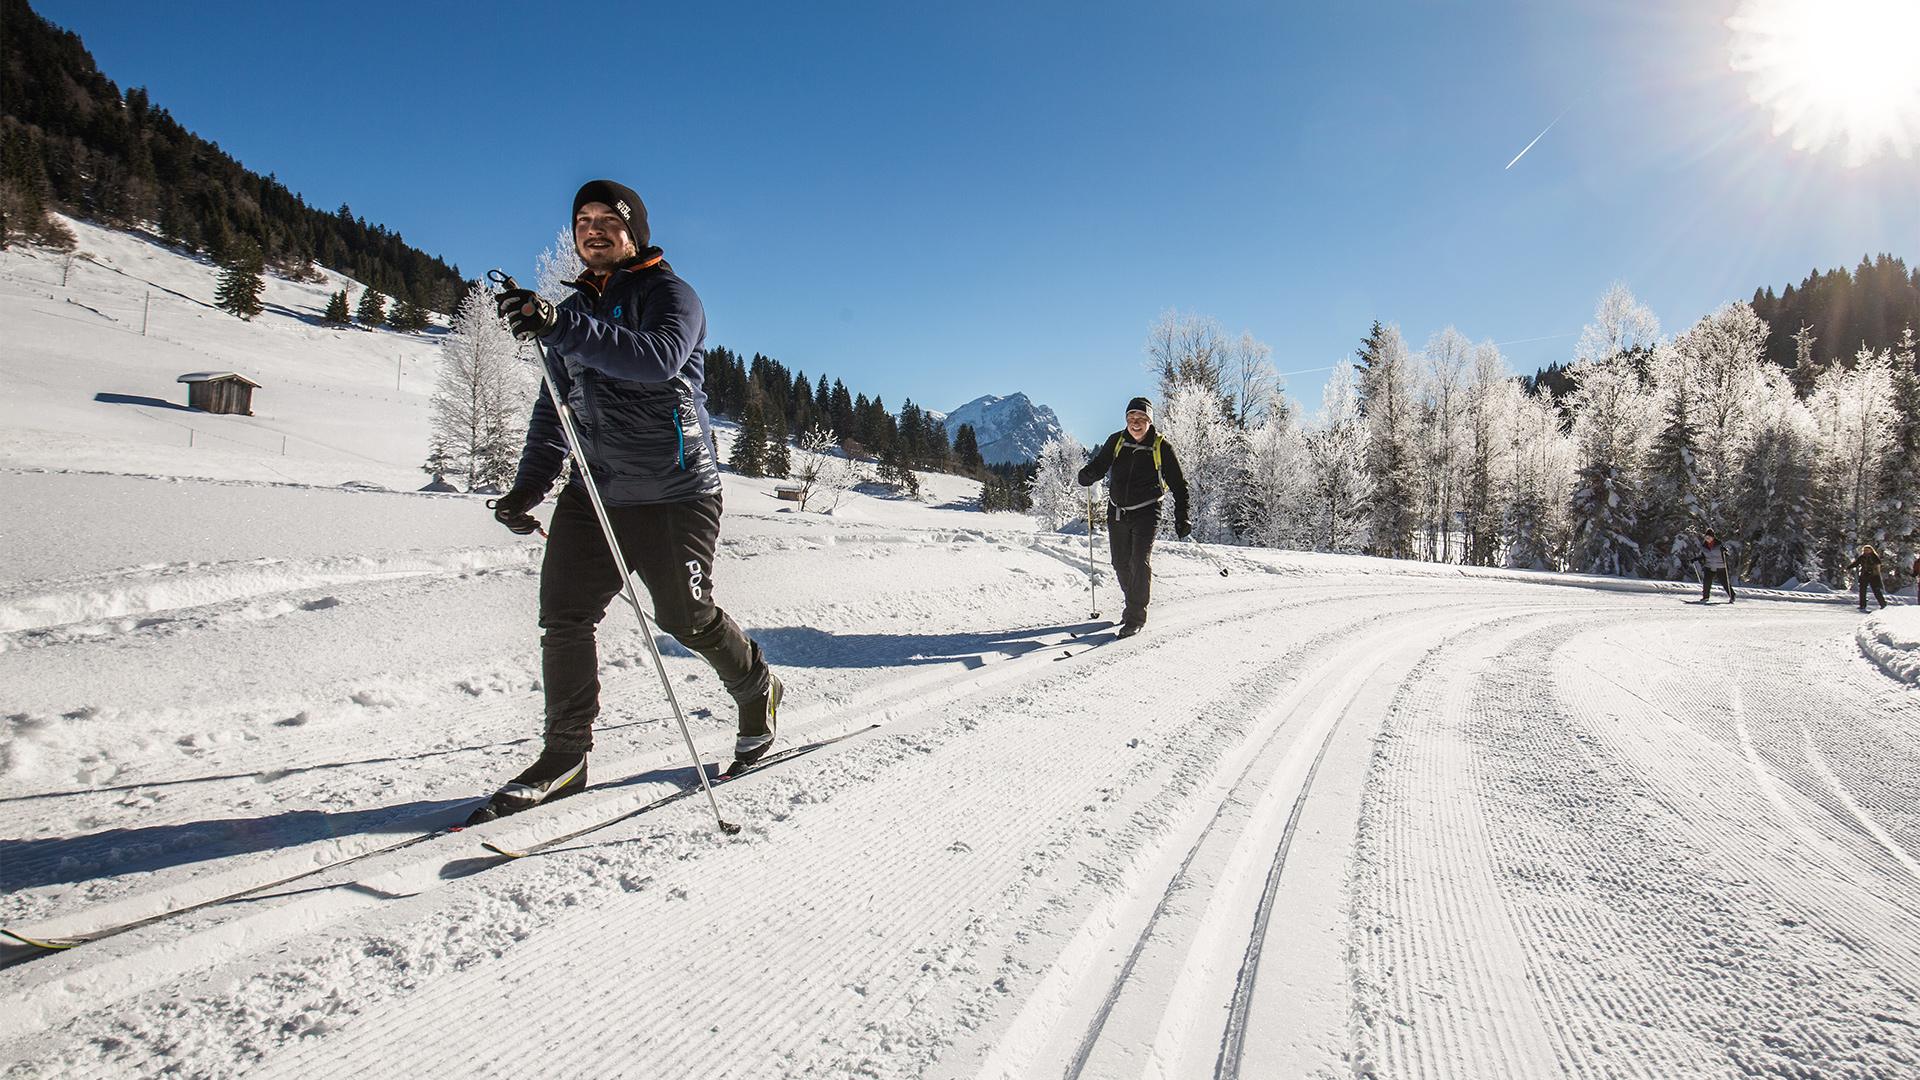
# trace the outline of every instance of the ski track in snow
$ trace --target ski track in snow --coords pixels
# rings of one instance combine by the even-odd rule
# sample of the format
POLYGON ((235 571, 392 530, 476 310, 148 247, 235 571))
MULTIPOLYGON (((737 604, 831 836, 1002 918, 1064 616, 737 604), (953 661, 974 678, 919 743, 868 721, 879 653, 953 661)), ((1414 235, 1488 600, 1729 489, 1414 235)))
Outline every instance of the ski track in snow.
MULTIPOLYGON (((1085 538, 1037 535, 1026 518, 959 511, 978 484, 929 473, 925 505, 856 490, 830 515, 797 512, 765 482, 729 475, 715 595, 765 647, 789 688, 780 745, 835 741, 714 789, 738 837, 714 831, 637 628, 617 605, 600 628, 603 712, 586 793, 473 831, 437 832, 530 759, 539 745, 538 540, 505 534, 474 496, 411 493, 433 378, 435 337, 321 328, 316 311, 341 283, 268 282, 269 311, 247 324, 208 309, 214 269, 139 239, 74 224, 92 257, 65 267, 30 249, 1 252, 0 499, 27 508, 0 531, 0 921, 49 935, 174 914, 62 953, 0 946, 0 1074, 9 1077, 1066 1077, 1667 1078, 1762 1076, 1906 1080, 1920 1071, 1920 611, 1910 601, 1858 618, 1846 596, 1743 589, 1739 604, 1698 606, 1680 584, 1224 548, 1225 580, 1188 545, 1160 546, 1151 626, 1125 643, 1089 630, 1085 538), (250 418, 181 409, 179 372, 244 367, 264 383, 250 418), (489 855, 632 810, 635 816, 520 860, 489 855)), ((665 663, 705 762, 726 757, 734 709, 704 665, 667 641, 665 663)), ((1103 564, 1099 605, 1119 602, 1103 564)))

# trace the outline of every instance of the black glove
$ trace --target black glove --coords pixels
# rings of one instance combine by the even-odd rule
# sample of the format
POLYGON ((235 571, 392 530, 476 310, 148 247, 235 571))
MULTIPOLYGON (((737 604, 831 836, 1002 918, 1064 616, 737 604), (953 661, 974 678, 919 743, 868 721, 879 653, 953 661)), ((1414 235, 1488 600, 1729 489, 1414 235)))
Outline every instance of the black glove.
POLYGON ((502 291, 497 301, 498 314, 507 321, 510 331, 516 339, 523 341, 543 336, 556 326, 556 313, 552 304, 532 291, 524 288, 513 288, 502 291))
POLYGON ((1184 539, 1188 537, 1192 532, 1192 525, 1185 517, 1176 518, 1175 529, 1177 537, 1184 539))
POLYGON ((544 492, 534 487, 515 487, 506 494, 487 502, 487 506, 494 511, 495 518, 517 535, 527 535, 540 528, 540 522, 526 512, 543 500, 544 492))

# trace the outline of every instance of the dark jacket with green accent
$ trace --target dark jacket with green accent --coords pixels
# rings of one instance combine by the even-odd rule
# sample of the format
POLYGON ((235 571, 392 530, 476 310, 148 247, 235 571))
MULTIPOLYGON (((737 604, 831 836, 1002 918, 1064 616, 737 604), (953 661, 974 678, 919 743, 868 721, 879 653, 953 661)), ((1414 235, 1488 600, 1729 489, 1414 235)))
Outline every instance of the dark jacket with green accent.
POLYGON ((1108 481, 1109 502, 1116 508, 1138 508, 1142 510, 1162 498, 1164 490, 1174 495, 1176 523, 1189 521, 1189 489, 1172 446, 1159 436, 1156 428, 1149 426, 1144 439, 1135 442, 1124 428, 1108 438, 1099 451, 1078 474, 1078 482, 1083 486, 1091 485, 1105 475, 1108 481), (1154 450, 1157 443, 1159 450, 1159 468, 1156 472, 1154 450))
MULTIPOLYGON (((704 390, 704 310, 695 292, 662 261, 618 269, 602 281, 582 280, 571 283, 577 291, 556 307, 556 327, 543 337, 555 383, 571 409, 595 483, 608 505, 623 505, 689 501, 721 492, 721 479, 710 440, 704 390)), ((552 399, 544 383, 533 409, 515 486, 550 487, 567 457, 564 434, 552 399)))

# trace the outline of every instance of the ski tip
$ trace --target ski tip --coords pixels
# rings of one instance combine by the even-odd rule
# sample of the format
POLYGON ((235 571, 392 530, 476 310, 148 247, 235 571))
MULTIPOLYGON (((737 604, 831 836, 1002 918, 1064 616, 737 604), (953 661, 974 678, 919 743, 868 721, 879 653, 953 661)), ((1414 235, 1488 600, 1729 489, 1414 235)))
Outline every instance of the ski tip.
POLYGON ((502 847, 490 842, 483 842, 481 846, 485 849, 499 855, 512 859, 516 859, 524 857, 524 853, 518 852, 508 849, 502 847))
POLYGON ((0 927, 0 934, 17 942, 33 947, 51 951, 59 951, 71 948, 82 943, 82 939, 60 939, 56 938, 44 939, 31 938, 0 927))

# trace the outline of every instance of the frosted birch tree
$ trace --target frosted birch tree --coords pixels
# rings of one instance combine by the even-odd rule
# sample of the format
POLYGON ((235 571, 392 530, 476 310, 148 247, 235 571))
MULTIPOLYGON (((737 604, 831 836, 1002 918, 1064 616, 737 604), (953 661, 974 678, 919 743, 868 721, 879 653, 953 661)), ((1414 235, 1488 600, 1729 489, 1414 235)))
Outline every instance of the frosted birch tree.
POLYGON ((1461 508, 1463 415, 1465 400, 1465 375, 1473 349, 1470 340, 1450 325, 1430 337, 1419 366, 1416 414, 1419 452, 1418 485, 1419 557, 1428 561, 1453 562, 1460 556, 1456 523, 1461 508))
POLYGON ((1157 391, 1163 406, 1170 400, 1175 390, 1183 384, 1199 384, 1218 397, 1224 392, 1232 347, 1217 320, 1210 316, 1168 310, 1150 327, 1146 346, 1147 368, 1157 381, 1157 391))
POLYGON ((1809 402, 1820 429, 1825 452, 1819 469, 1822 510, 1820 563, 1826 573, 1835 575, 1861 543, 1868 542, 1880 470, 1894 441, 1892 360, 1888 352, 1872 353, 1862 348, 1851 369, 1837 363, 1820 377, 1809 402))
POLYGON ((1293 423, 1290 409, 1275 409, 1265 424, 1247 434, 1247 507, 1245 539, 1257 545, 1279 548, 1309 548, 1313 547, 1314 471, 1306 434, 1293 423))
POLYGON ((577 279, 586 269, 579 256, 574 241, 572 227, 560 228, 552 245, 537 256, 535 266, 535 292, 556 305, 575 291, 565 283, 577 279))
POLYGON ((513 480, 537 378, 522 357, 521 348, 496 313, 494 292, 484 282, 469 291, 454 316, 448 336, 442 341, 438 385, 430 403, 430 446, 426 472, 461 478, 467 491, 507 486, 513 480))
POLYGON ((1088 461, 1088 452, 1069 436, 1063 434, 1048 441, 1038 456, 1036 472, 1030 487, 1032 503, 1030 512, 1042 530, 1056 530, 1069 523, 1082 519, 1086 513, 1086 491, 1078 484, 1077 473, 1088 461))
MULTIPOLYGON (((1196 540, 1209 543, 1232 543, 1234 538, 1227 512, 1236 477, 1244 471, 1244 435, 1224 416, 1218 391, 1202 383, 1182 383, 1175 386, 1156 418, 1155 429, 1174 447, 1190 493, 1190 515, 1196 540)), ((1174 521, 1170 506, 1162 512, 1162 531, 1169 535, 1174 521)))
POLYGON ((1358 382, 1354 367, 1342 364, 1327 381, 1313 426, 1304 438, 1311 469, 1311 495, 1310 549, 1332 552, 1360 552, 1371 545, 1370 524, 1372 487, 1368 469, 1369 447, 1367 420, 1361 415, 1358 382))

